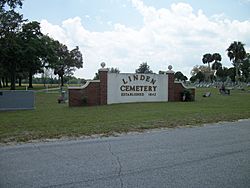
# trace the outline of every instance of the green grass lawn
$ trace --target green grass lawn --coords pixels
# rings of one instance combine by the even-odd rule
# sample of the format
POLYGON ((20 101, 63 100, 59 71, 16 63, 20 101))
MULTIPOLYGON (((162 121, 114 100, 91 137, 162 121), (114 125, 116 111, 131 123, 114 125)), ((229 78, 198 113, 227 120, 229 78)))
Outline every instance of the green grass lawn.
POLYGON ((59 94, 39 93, 36 94, 36 110, 16 111, 0 112, 0 143, 13 142, 21 142, 35 139, 52 138, 59 138, 63 136, 76 136, 98 134, 104 134, 108 135, 117 132, 140 131, 146 129, 165 127, 173 127, 191 125, 200 125, 205 123, 209 123, 223 121, 231 121, 246 118, 250 118, 250 92, 237 90, 232 90, 230 96, 224 96, 219 94, 217 89, 196 89, 196 102, 172 102, 150 103, 142 103, 120 104, 100 106, 90 107, 75 107, 69 108, 67 104, 57 104, 57 98, 59 94), (202 94, 207 91, 212 91, 211 97, 203 98, 202 94))

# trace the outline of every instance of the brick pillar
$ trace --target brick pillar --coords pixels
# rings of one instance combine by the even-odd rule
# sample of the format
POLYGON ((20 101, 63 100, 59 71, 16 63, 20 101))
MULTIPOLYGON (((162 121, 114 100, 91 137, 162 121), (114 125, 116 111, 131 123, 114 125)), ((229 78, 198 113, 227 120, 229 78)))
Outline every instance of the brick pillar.
POLYGON ((106 105, 107 103, 107 79, 108 69, 103 67, 104 68, 99 69, 100 86, 100 105, 106 105))
POLYGON ((166 73, 168 76, 168 101, 174 101, 175 96, 174 89, 174 82, 175 78, 174 77, 174 71, 171 70, 172 68, 171 64, 168 68, 169 69, 166 73))

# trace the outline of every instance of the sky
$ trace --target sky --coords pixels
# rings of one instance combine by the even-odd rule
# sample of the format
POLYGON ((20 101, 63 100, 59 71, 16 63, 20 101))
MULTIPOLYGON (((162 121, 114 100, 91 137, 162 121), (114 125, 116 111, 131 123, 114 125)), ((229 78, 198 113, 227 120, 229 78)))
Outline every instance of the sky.
POLYGON ((112 67, 117 68, 123 73, 134 73, 141 63, 146 62, 155 73, 167 70, 168 65, 172 65, 174 71, 180 71, 189 78, 190 72, 195 65, 202 65, 202 56, 206 53, 220 53, 222 56, 222 62, 223 66, 230 67, 231 63, 227 57, 226 50, 233 41, 240 41, 245 44, 246 51, 250 53, 250 0, 184 0, 180 1, 174 0, 24 0, 23 8, 19 11, 27 20, 40 22, 42 32, 68 46, 69 50, 78 46, 83 55, 83 68, 77 70, 74 75, 79 78, 92 79, 100 67, 100 62, 105 62, 107 67, 112 67))

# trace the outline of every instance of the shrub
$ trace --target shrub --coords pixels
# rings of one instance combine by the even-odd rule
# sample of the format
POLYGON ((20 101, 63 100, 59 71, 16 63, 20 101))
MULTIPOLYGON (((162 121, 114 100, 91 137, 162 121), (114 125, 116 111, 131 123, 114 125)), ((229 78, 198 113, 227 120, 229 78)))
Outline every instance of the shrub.
POLYGON ((192 101, 192 96, 190 91, 186 89, 187 90, 185 90, 182 92, 181 93, 182 101, 192 101))
POLYGON ((82 99, 82 103, 83 105, 87 105, 87 97, 84 96, 82 99))

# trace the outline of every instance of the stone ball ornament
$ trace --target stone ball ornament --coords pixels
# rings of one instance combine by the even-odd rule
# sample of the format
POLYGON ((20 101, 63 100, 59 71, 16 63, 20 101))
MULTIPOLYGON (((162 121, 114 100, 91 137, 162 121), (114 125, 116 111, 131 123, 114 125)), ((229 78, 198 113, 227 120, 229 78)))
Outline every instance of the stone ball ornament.
POLYGON ((100 64, 103 69, 106 65, 105 62, 103 62, 100 64))
POLYGON ((168 71, 169 69, 171 71, 173 67, 171 66, 173 65, 169 65, 168 67, 168 71))

